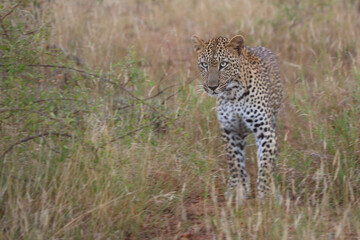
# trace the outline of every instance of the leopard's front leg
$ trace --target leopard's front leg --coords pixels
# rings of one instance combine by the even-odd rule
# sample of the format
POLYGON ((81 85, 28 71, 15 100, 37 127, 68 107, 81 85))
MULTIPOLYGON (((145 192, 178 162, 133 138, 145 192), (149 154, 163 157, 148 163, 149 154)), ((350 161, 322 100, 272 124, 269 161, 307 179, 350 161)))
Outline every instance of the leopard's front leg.
POLYGON ((247 178, 247 174, 245 168, 245 150, 246 138, 247 134, 243 133, 238 133, 235 131, 226 129, 222 129, 222 138, 226 145, 227 156, 229 171, 228 190, 227 195, 228 195, 235 191, 236 194, 240 194, 245 200, 247 195, 249 193, 249 183, 247 178))
POLYGON ((254 130, 256 142, 258 149, 257 153, 258 157, 258 175, 257 182, 258 198, 262 198, 269 192, 274 189, 273 173, 275 169, 276 162, 277 146, 277 139, 276 135, 275 130, 271 125, 265 124, 264 125, 255 127, 254 130))

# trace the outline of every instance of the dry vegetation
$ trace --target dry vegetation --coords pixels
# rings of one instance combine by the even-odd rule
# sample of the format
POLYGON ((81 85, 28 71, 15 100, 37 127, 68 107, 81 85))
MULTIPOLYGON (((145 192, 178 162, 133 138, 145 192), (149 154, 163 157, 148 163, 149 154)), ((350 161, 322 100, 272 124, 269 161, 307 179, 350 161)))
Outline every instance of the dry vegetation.
MULTIPOLYGON (((127 0, 59 0, 55 1, 32 1, 14 6, 15 1, 1 3, 0 16, 0 135, 0 239, 360 239, 360 233, 360 3, 354 0, 253 1, 127 0), (231 36, 237 34, 244 35, 248 46, 267 46, 279 54, 286 97, 278 120, 279 147, 277 183, 283 202, 269 200, 260 204, 255 197, 240 205, 223 200, 226 183, 226 163, 214 107, 216 101, 203 93, 190 40, 193 33, 207 39, 217 35, 231 36)), ((253 188, 256 175, 256 152, 252 138, 247 149, 247 167, 250 172, 253 188)))

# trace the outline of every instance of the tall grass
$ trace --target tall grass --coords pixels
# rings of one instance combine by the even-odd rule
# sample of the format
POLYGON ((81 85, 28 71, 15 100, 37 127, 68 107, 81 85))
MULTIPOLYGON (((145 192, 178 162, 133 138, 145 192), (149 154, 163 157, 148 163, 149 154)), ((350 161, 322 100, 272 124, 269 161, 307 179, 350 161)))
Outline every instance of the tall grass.
MULTIPOLYGON (((0 238, 13 239, 358 239, 360 235, 360 131, 360 41, 360 4, 356 1, 335 0, 329 1, 215 1, 211 0, 137 1, 113 0, 95 1, 81 0, 77 1, 60 0, 52 2, 37 1, 16 7, 13 13, 2 20, 0 63, 1 90, 0 121, 0 172, 0 238), (278 120, 279 147, 276 182, 283 199, 282 204, 271 199, 261 204, 255 197, 240 204, 224 201, 227 166, 215 112, 215 100, 203 93, 190 38, 194 33, 202 37, 244 35, 248 46, 266 46, 278 54, 286 96, 278 120), (54 43, 62 51, 46 47, 54 43), (45 64, 65 67, 40 67, 45 64), (39 34, 25 34, 35 30, 39 34), (80 64, 73 55, 83 60, 80 64)), ((250 138, 247 149, 247 168, 250 173, 252 188, 255 188, 257 161, 254 141, 250 138)), ((5 16, 14 5, 5 1, 0 16, 5 16)))

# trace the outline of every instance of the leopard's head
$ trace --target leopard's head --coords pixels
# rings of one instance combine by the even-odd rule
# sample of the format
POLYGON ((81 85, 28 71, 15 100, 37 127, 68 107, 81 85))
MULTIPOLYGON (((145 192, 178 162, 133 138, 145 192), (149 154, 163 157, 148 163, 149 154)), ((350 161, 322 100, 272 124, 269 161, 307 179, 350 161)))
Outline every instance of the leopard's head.
POLYGON ((211 96, 216 96, 225 91, 228 85, 240 72, 240 64, 239 60, 242 50, 244 47, 244 37, 238 35, 230 39, 223 37, 217 37, 205 42, 194 35, 192 38, 194 48, 198 55, 198 66, 203 79, 203 85, 206 92, 211 96))

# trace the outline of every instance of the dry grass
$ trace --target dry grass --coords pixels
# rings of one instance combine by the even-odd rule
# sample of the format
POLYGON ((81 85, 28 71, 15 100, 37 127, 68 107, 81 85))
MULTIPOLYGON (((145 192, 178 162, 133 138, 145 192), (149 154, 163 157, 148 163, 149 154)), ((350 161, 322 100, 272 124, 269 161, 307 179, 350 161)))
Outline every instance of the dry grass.
MULTIPOLYGON (((38 142, 27 143, 27 149, 36 153, 37 158, 23 152, 11 154, 2 165, 0 193, 1 239, 46 239, 360 239, 360 121, 360 4, 356 1, 335 0, 331 1, 215 1, 165 0, 141 1, 109 0, 99 1, 81 0, 77 1, 59 0, 51 4, 45 3, 41 6, 51 11, 51 41, 83 59, 91 69, 102 71, 118 71, 116 63, 125 58, 131 46, 140 60, 138 67, 146 73, 145 81, 153 84, 141 93, 145 98, 166 87, 177 84, 155 100, 173 120, 159 131, 144 129, 132 136, 108 142, 119 135, 111 108, 115 100, 111 97, 102 103, 103 107, 85 118, 83 133, 84 142, 95 146, 107 142, 106 146, 95 154, 84 145, 67 145, 71 150, 63 161, 55 161, 57 154, 38 142), (194 33, 206 39, 218 35, 231 36, 237 34, 244 35, 248 46, 266 46, 278 52, 286 95, 279 118, 279 148, 277 183, 284 203, 270 200, 262 204, 253 198, 240 205, 225 202, 223 198, 227 171, 214 108, 215 101, 202 92, 190 38, 194 33)), ((256 168, 255 146, 251 140, 247 149, 247 162, 254 188, 256 168)), ((98 94, 99 89, 90 89, 90 95, 101 98, 98 94)), ((1 131, 15 135, 16 129, 1 131)), ((7 143, 3 142, 0 146, 4 150, 7 143)))

